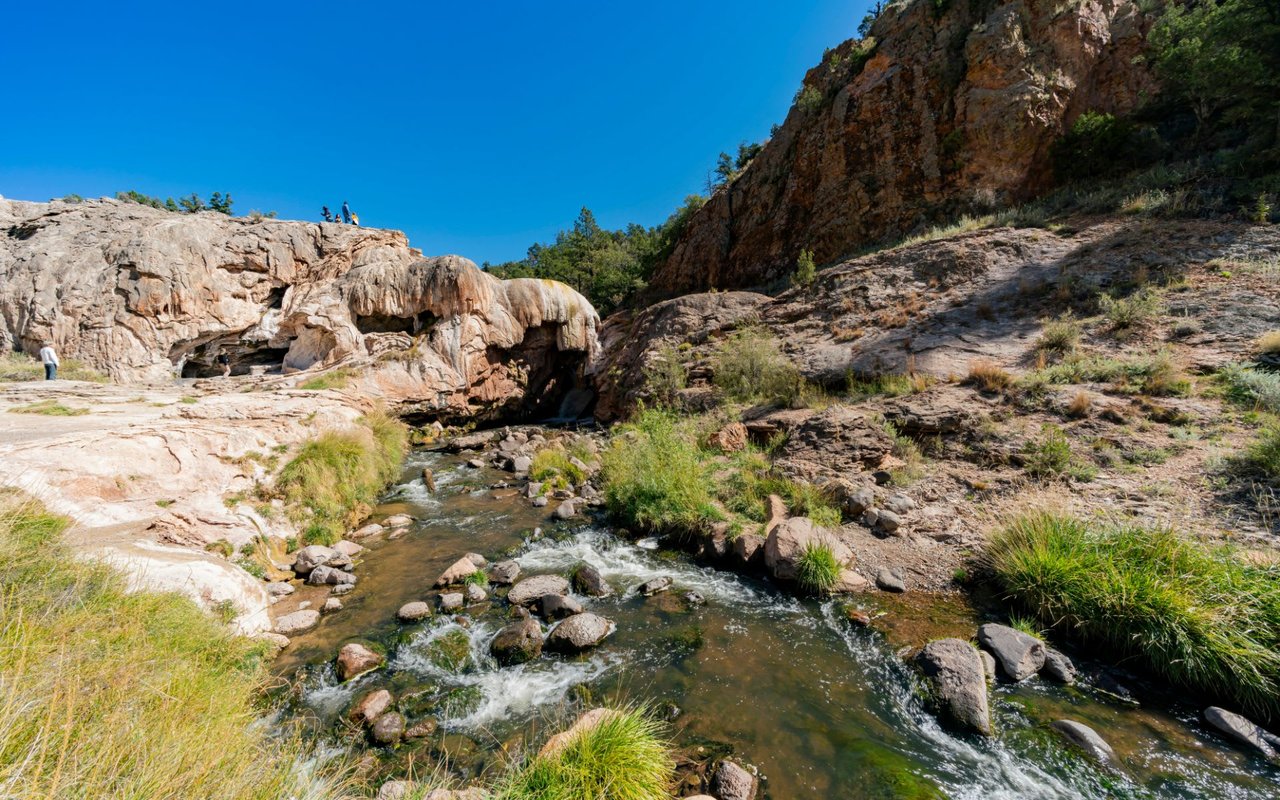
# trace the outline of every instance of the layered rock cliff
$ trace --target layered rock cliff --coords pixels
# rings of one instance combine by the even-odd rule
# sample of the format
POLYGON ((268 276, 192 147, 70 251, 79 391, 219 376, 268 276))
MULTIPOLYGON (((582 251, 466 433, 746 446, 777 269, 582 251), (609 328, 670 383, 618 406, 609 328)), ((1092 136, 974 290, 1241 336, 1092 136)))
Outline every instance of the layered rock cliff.
POLYGON ((689 222, 668 261, 659 268, 650 286, 658 296, 707 290, 764 286, 791 273, 801 249, 811 249, 819 263, 829 263, 867 246, 967 212, 1007 206, 1041 193, 1051 181, 1049 150, 1056 137, 1086 109, 1126 113, 1155 90, 1153 77, 1140 58, 1152 19, 1130 0, 1088 0, 1063 4, 1057 0, 909 0, 890 5, 879 17, 867 41, 850 40, 831 51, 808 74, 784 123, 740 177, 718 191, 689 222))
POLYGON ((234 375, 260 371, 287 373, 349 362, 369 362, 365 380, 392 401, 409 403, 421 411, 465 416, 560 396, 576 380, 594 351, 598 318, 589 301, 565 285, 549 281, 494 279, 460 256, 425 258, 399 232, 342 225, 228 218, 218 213, 178 214, 119 201, 29 203, 0 200, 0 348, 35 353, 47 339, 66 357, 80 359, 119 381, 168 381, 172 376, 199 377, 219 374, 218 355, 228 355, 234 375))

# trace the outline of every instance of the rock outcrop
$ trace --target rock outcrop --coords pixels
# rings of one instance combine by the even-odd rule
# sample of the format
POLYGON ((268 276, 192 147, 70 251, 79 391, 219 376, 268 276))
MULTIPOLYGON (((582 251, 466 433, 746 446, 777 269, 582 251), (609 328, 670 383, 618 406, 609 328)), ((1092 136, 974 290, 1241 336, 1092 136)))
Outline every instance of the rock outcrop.
POLYGON ((420 412, 464 416, 520 410, 557 401, 578 380, 595 351, 598 316, 586 298, 561 283, 528 279, 499 281, 460 256, 423 257, 399 232, 346 225, 232 218, 217 213, 179 214, 114 200, 32 203, 0 199, 0 347, 34 354, 47 339, 67 358, 79 359, 122 382, 167 381, 175 374, 193 378, 221 374, 214 359, 227 354, 234 375, 258 371, 291 373, 349 363, 369 364, 363 387, 420 412))
POLYGON ((811 249, 818 263, 831 262, 864 246, 966 213, 1014 204, 1045 190, 1051 181, 1049 151, 1054 140, 1084 111, 1128 112, 1157 88, 1149 68, 1140 58, 1152 18, 1129 0, 1093 0, 1069 5, 1040 0, 955 0, 947 4, 913 0, 889 5, 878 18, 867 41, 850 40, 827 52, 820 64, 809 71, 785 121, 742 174, 720 190, 691 218, 668 261, 656 272, 650 287, 661 295, 766 285, 791 273, 801 249, 811 249))

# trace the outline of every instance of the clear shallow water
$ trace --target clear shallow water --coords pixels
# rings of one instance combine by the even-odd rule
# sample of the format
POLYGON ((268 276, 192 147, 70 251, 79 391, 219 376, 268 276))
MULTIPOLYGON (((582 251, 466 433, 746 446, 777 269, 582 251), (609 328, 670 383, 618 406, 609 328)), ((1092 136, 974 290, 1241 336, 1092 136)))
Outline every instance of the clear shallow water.
POLYGON ((1147 706, 1133 709, 1090 690, 1033 681, 995 689, 992 708, 1001 734, 995 741, 955 734, 941 727, 918 699, 914 674, 894 651, 942 635, 972 636, 976 622, 962 603, 913 597, 885 599, 889 636, 850 626, 836 602, 801 601, 776 591, 766 582, 698 566, 649 542, 627 542, 594 525, 554 529, 544 512, 505 492, 483 488, 503 474, 467 468, 457 457, 415 451, 379 513, 409 512, 421 520, 410 534, 396 541, 373 542, 358 569, 360 583, 339 611, 294 644, 277 665, 282 675, 302 674, 294 713, 312 718, 327 731, 353 700, 375 686, 391 688, 412 723, 427 716, 438 722, 439 734, 402 750, 445 755, 468 776, 500 763, 499 751, 569 719, 584 706, 606 700, 641 700, 680 710, 672 725, 677 743, 695 755, 734 752, 761 768, 771 798, 1005 798, 1202 797, 1271 798, 1280 795, 1280 770, 1230 747, 1196 721, 1197 708, 1172 697, 1142 695, 1147 706), (524 574, 567 573, 581 561, 596 566, 618 594, 607 599, 580 598, 584 606, 615 621, 618 629, 603 646, 579 658, 549 656, 515 667, 499 668, 488 655, 488 642, 507 619, 501 601, 469 610, 465 625, 441 616, 407 627, 395 622, 395 611, 406 601, 428 598, 430 583, 465 551, 517 558, 524 574), (1047 723, 1062 717, 1082 721, 1098 730, 1118 752, 1118 770, 1098 768, 1065 747, 1047 723), (389 669, 338 685, 330 661, 343 642, 358 638, 382 643, 389 652, 389 669), (635 587, 659 575, 674 578, 673 591, 651 598, 639 597, 635 587), (424 465, 435 471, 437 494, 428 494, 419 476, 424 465), (680 597, 690 589, 703 595, 706 605, 691 606, 680 597), (550 534, 534 541, 528 533, 540 524, 550 534), (453 643, 454 651, 442 664, 441 643, 453 643))

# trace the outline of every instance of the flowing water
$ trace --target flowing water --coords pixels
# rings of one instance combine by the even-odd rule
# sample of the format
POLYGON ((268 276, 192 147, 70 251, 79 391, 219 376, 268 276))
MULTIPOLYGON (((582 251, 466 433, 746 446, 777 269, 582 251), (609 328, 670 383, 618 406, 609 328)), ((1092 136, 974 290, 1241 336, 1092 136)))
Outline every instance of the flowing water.
POLYGON ((548 526, 546 509, 533 509, 513 492, 483 488, 504 475, 466 467, 458 457, 419 451, 406 462, 403 483, 390 492, 380 514, 408 512, 421 521, 400 540, 372 542, 358 570, 360 584, 343 599, 345 607, 290 647, 276 668, 299 687, 290 710, 332 735, 349 703, 375 686, 389 687, 411 723, 434 718, 439 730, 421 742, 401 745, 401 753, 429 761, 443 757, 464 777, 496 768, 523 736, 531 741, 601 700, 644 701, 671 717, 675 742, 694 758, 733 753, 760 768, 770 798, 1009 798, 1200 797, 1272 798, 1280 794, 1280 769, 1227 744, 1197 722, 1197 707, 1143 686, 1140 709, 1093 690, 1032 681, 993 690, 993 713, 1001 735, 991 741, 943 729, 920 701, 914 676, 895 650, 945 635, 973 636, 977 617, 962 601, 907 596, 880 600, 885 634, 851 625, 836 602, 801 601, 774 589, 767 582, 697 565, 648 541, 632 542, 616 537, 602 524, 548 526), (566 573, 583 561, 597 567, 618 594, 606 599, 579 598, 589 610, 614 620, 618 630, 600 647, 578 658, 547 655, 523 665, 501 669, 488 655, 488 641, 507 620, 500 600, 469 610, 464 624, 442 615, 407 627, 396 622, 395 611, 406 601, 428 598, 432 580, 466 551, 517 559, 524 574, 566 573), (1082 721, 1101 733, 1117 751, 1117 769, 1097 767, 1066 746, 1047 724, 1062 717, 1082 721), (388 648, 389 668, 339 685, 331 661, 341 643, 354 639, 374 641, 388 648), (672 591, 647 599, 634 588, 660 575, 675 579, 672 591), (435 470, 437 493, 428 493, 420 476, 424 465, 435 470), (691 589, 706 601, 694 606, 682 598, 691 589), (547 534, 530 536, 539 524, 547 534))

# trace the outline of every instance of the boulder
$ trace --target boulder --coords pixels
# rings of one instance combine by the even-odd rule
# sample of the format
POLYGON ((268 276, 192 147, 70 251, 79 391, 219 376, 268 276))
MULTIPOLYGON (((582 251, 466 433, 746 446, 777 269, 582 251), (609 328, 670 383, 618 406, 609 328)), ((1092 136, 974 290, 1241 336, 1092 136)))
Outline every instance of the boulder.
POLYGON ((734 422, 722 428, 711 436, 708 443, 712 446, 726 453, 738 452, 744 449, 748 442, 748 432, 746 426, 740 422, 734 422))
POLYGON ((527 474, 532 466, 532 460, 529 456, 521 455, 509 459, 508 464, 509 471, 519 474, 527 474))
POLYGON ((539 481, 531 481, 525 486, 524 496, 530 499, 538 497, 542 494, 543 483, 539 481))
POLYGON ((667 591, 672 587, 673 581, 670 577, 664 576, 649 580, 638 587, 638 592, 642 595, 648 597, 667 591))
POLYGON ((876 585, 884 591, 898 593, 906 592, 906 587, 900 570, 891 569, 886 567, 882 567, 877 571, 876 578, 876 585))
POLYGON ((385 527, 393 528, 410 525, 414 522, 414 518, 405 514, 395 514, 384 519, 382 523, 385 527))
POLYGON ((898 515, 906 514, 915 509, 917 505, 914 500, 902 493, 894 493, 885 501, 884 507, 888 510, 893 512, 898 515))
POLYGON ((753 533, 742 533, 732 541, 732 552, 736 561, 744 568, 757 568, 763 565, 765 538, 753 533))
POLYGON ((1204 718, 1212 726, 1230 738, 1253 749, 1267 758, 1275 759, 1280 751, 1280 738, 1271 734, 1244 716, 1218 707, 1207 707, 1204 712, 1204 718))
POLYGON ((997 665, 994 656, 984 650, 979 650, 980 653, 984 672, 989 683, 994 683, 997 677, 997 665))
POLYGON ((440 611, 450 613, 463 610, 464 604, 464 595, 458 591, 451 593, 444 593, 439 596, 440 611))
POLYGON ((397 613, 398 619, 405 622, 416 622, 427 618, 432 615, 431 607, 428 603, 421 601, 412 601, 401 606, 397 613))
POLYGON ((511 585, 520 574, 520 568, 517 562, 513 560, 505 560, 496 563, 489 569, 488 578, 491 583, 502 585, 511 585))
POLYGON ((835 585, 832 587, 832 591, 838 593, 854 593, 867 591, 871 588, 871 583, 854 569, 850 568, 846 568, 841 570, 840 574, 835 585))
POLYGON ((269 583, 264 587, 268 595, 273 598, 278 598, 290 595, 294 593, 297 589, 291 583, 279 581, 269 583))
POLYGON ((540 615, 549 622, 559 620, 576 614, 583 613, 583 608, 579 602, 570 596, 555 594, 548 594, 539 599, 537 603, 540 615))
POLYGON ((456 561, 437 578, 434 584, 436 588, 458 585, 471 575, 475 573, 478 567, 468 556, 463 556, 456 561))
POLYGON ((531 502, 531 506, 538 508, 545 507, 549 504, 548 498, 544 496, 540 496, 534 498, 531 502))
POLYGON ((1019 682, 1037 673, 1044 666, 1046 658, 1046 648, 1040 639, 1005 625, 989 623, 981 626, 978 631, 979 644, 994 655, 1006 675, 1015 682, 1019 682))
POLYGON ((365 546, 346 540, 341 540, 334 545, 333 549, 347 558, 351 559, 365 550, 365 546))
POLYGON ((408 800, 415 786, 411 781, 397 780, 391 780, 382 784, 375 796, 375 800, 408 800))
POLYGON ((293 571, 299 575, 308 575, 315 567, 326 564, 339 555, 338 551, 331 548, 319 545, 309 545, 300 549, 295 555, 293 571))
POLYGON ((868 509, 874 505, 875 500, 874 489, 870 486, 856 484, 844 478, 836 478, 823 485, 824 491, 834 499, 840 508, 843 518, 849 520, 856 520, 868 509))
POLYGON ((616 710, 604 708, 596 708, 582 714, 574 724, 567 729, 550 737, 539 751, 537 758, 547 758, 555 755, 561 751, 575 738, 596 727, 604 721, 618 715, 616 710))
POLYGON ((474 584, 467 584, 464 590, 465 597, 468 604, 477 604, 483 602, 487 597, 487 591, 479 586, 474 584))
POLYGON ((457 453, 462 451, 483 448, 496 438, 499 432, 495 430, 487 430, 452 438, 445 448, 451 452, 457 453))
POLYGON ((543 637, 539 624, 530 617, 512 623, 501 629, 490 643, 490 652, 501 665, 510 666, 527 662, 540 655, 543 645, 543 637))
POLYGON ((567 520, 573 518, 577 514, 573 500, 569 499, 559 504, 553 512, 553 517, 558 520, 567 520))
POLYGON ((349 711, 348 716, 351 720, 367 724, 375 720, 389 709, 393 700, 391 693, 385 689, 378 689, 363 696, 349 711))
POLYGON ((321 608, 322 613, 327 614, 342 610, 343 606, 341 600, 335 597, 328 597, 325 601, 321 608))
POLYGON ((579 563, 571 574, 573 588, 581 594, 593 597, 603 597, 611 595, 613 591, 601 574, 598 569, 586 563, 579 563))
POLYGON ((328 585, 335 586, 345 584, 353 585, 358 581, 354 574, 332 567, 321 565, 310 571, 306 582, 310 585, 328 585))
POLYGON ((849 566, 855 558, 849 548, 825 531, 817 527, 806 517, 793 517, 779 523, 767 537, 764 548, 764 565, 774 577, 780 580, 793 581, 798 577, 798 563, 806 547, 824 545, 831 549, 838 564, 849 566))
POLYGON ((896 512, 887 508, 878 510, 875 526, 886 533, 894 533, 898 531, 902 524, 901 516, 896 512))
POLYGON ((553 575, 536 575, 522 579, 512 587, 507 596, 507 600, 514 605, 526 605, 534 603, 547 594, 557 594, 564 595, 569 593, 569 582, 561 576, 553 575))
POLYGON ((753 774, 732 761, 724 760, 717 764, 711 783, 711 789, 720 800, 755 800, 757 786, 757 779, 753 774))
POLYGON ((348 534, 353 538, 366 538, 383 532, 385 529, 383 525, 376 523, 371 523, 355 530, 348 534))
POLYGON ((471 552, 467 552, 464 557, 471 561, 475 569, 484 569, 488 564, 487 560, 482 554, 471 552))
POLYGON ((277 654, 291 643, 288 637, 277 633, 269 632, 263 632, 256 635, 255 639, 269 643, 274 649, 273 655, 277 654))
POLYGON ((569 617, 556 625, 547 638, 546 646, 549 650, 565 653, 575 653, 596 646, 613 632, 614 626, 610 620, 591 613, 582 613, 569 617))
POLYGON ((376 718, 370 728, 370 737, 377 743, 381 745, 392 745, 398 743, 403 737, 406 727, 406 721, 404 716, 394 711, 389 711, 376 718))
POLYGON ((1082 750, 1091 757, 1101 763, 1110 763, 1114 758, 1114 752, 1110 745, 1093 729, 1079 722, 1064 719, 1052 722, 1050 726, 1059 732, 1070 742, 1082 750))
POLYGON ((303 609, 282 616, 276 619, 275 626, 275 632, 285 636, 291 636, 307 630, 319 623, 320 613, 312 609, 303 609))
POLYGON ((964 728, 974 730, 985 735, 991 735, 992 729, 988 702, 987 683, 981 657, 977 649, 963 640, 950 638, 929 642, 916 657, 916 664, 929 682, 933 697, 940 709, 944 718, 964 728))
POLYGON ((378 668, 384 663, 384 657, 362 644, 355 641, 344 645, 340 650, 337 659, 337 668, 340 679, 345 682, 378 668))
POLYGON ((1046 648, 1045 663, 1040 673, 1061 683, 1070 685, 1076 683, 1077 671, 1072 661, 1064 654, 1051 648, 1046 648))

